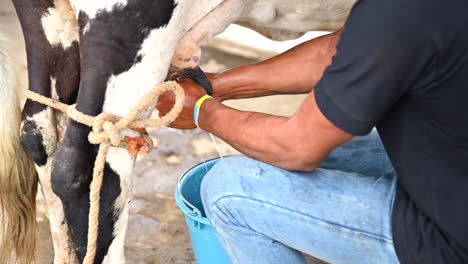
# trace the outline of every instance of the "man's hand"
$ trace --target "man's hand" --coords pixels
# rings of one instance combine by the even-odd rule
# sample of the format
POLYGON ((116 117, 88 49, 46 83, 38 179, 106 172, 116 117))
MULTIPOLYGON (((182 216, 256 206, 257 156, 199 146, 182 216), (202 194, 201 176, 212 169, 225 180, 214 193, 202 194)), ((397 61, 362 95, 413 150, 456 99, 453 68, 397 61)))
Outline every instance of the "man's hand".
MULTIPOLYGON (((178 118, 173 122, 169 126, 169 127, 181 129, 192 129, 196 128, 194 121, 193 112, 195 104, 197 100, 206 94, 205 90, 190 79, 186 78, 182 78, 177 82, 183 87, 185 94, 185 99, 183 108, 178 118)), ((170 92, 166 92, 161 95, 158 100, 156 107, 159 111, 159 117, 166 115, 172 108, 175 102, 175 98, 174 94, 170 92)))
MULTIPOLYGON (((200 128, 217 136, 244 154, 255 159, 289 170, 309 171, 319 166, 324 158, 337 146, 351 139, 351 135, 338 128, 323 115, 316 102, 313 88, 322 76, 324 70, 332 62, 331 58, 336 52, 336 45, 339 39, 340 31, 310 41, 300 45, 283 54, 258 64, 243 66, 218 74, 206 74, 213 87, 213 96, 218 100, 208 100, 204 102, 199 112, 200 119, 199 124, 200 128), (281 94, 307 93, 312 92, 295 114, 289 118, 259 113, 236 110, 223 105, 219 101, 232 99, 249 98, 268 95, 281 94)), ((197 100, 205 94, 205 90, 188 79, 181 79, 180 83, 186 93, 186 100, 181 115, 170 126, 175 128, 186 129, 191 129, 196 127, 193 120, 193 109, 197 100)), ((167 113, 174 103, 174 95, 166 94, 160 97, 157 107, 161 115, 167 113)))

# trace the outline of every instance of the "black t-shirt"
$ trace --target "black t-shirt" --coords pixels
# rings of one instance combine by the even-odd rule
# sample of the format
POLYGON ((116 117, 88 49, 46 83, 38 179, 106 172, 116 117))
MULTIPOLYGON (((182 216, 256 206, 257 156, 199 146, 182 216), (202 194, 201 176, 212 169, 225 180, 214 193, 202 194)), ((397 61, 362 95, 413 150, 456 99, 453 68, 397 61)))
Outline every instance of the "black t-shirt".
POLYGON ((343 130, 355 135, 364 135, 376 126, 399 177, 392 219, 392 231, 397 255, 402 263, 468 263, 468 13, 468 0, 360 0, 352 10, 337 48, 337 53, 314 92, 319 108, 330 121, 343 130))

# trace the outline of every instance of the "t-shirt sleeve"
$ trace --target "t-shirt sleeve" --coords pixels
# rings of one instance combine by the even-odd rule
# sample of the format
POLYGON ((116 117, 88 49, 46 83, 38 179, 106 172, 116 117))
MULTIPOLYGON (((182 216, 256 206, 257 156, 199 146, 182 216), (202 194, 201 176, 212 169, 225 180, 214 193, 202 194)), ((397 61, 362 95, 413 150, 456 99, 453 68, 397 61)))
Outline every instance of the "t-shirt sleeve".
POLYGON ((347 21, 339 42, 336 55, 332 58, 332 64, 326 69, 322 78, 315 88, 315 95, 318 106, 324 115, 339 128, 353 135, 366 135, 379 122, 399 99, 412 93, 422 89, 425 84, 422 77, 432 61, 432 46, 426 38, 425 30, 410 19, 404 10, 394 10, 390 1, 360 0, 353 8, 347 21))

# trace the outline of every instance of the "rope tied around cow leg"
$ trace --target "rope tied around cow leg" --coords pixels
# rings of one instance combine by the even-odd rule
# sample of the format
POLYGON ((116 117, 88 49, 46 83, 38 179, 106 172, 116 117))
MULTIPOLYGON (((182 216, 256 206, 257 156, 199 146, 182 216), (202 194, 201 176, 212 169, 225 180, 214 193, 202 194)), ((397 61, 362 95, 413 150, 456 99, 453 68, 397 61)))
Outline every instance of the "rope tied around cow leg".
POLYGON ((29 99, 66 113, 70 118, 79 123, 89 126, 93 129, 88 136, 88 139, 91 144, 99 145, 99 149, 96 159, 93 171, 93 178, 90 187, 90 208, 88 218, 87 251, 83 263, 88 264, 94 263, 96 253, 96 249, 99 225, 99 210, 100 192, 102 185, 105 163, 110 146, 126 148, 132 156, 149 153, 153 148, 153 143, 145 128, 155 128, 167 126, 177 118, 182 109, 185 97, 183 89, 177 82, 165 82, 154 87, 124 118, 110 113, 102 113, 95 117, 83 113, 77 110, 75 105, 67 105, 53 99, 45 97, 32 91, 27 91, 25 96, 29 99), (159 119, 148 119, 140 120, 136 119, 146 108, 154 103, 160 95, 166 91, 170 91, 174 93, 176 98, 173 108, 164 116, 159 119), (119 133, 123 129, 131 129, 139 133, 141 137, 137 138, 125 137, 125 143, 122 142, 119 133))

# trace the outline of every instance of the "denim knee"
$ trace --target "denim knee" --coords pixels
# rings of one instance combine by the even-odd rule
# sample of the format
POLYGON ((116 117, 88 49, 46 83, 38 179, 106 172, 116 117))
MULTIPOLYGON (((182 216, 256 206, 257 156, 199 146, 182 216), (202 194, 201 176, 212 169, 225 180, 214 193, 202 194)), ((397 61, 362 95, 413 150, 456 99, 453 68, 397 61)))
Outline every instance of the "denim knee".
POLYGON ((234 156, 230 157, 227 157, 215 164, 213 168, 204 176, 201 186, 201 197, 205 211, 208 217, 210 217, 214 204, 220 199, 226 196, 238 194, 241 190, 235 186, 239 186, 239 183, 242 176, 243 178, 242 171, 249 170, 248 168, 252 162, 258 162, 244 156, 234 156))

